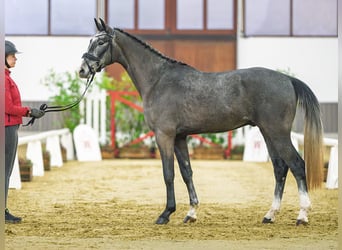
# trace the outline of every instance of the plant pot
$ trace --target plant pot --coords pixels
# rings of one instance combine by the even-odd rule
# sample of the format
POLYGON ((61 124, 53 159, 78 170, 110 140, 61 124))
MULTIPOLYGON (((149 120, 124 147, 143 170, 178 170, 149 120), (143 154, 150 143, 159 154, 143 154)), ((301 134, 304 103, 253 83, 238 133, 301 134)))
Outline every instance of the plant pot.
POLYGON ((50 159, 51 159, 50 153, 48 151, 44 151, 43 154, 43 158, 44 170, 46 171, 50 171, 51 169, 50 159))
POLYGON ((19 167, 21 179, 21 181, 26 182, 32 181, 33 176, 32 171, 33 173, 33 165, 31 161, 27 159, 20 158, 19 161, 19 167))
POLYGON ((103 146, 101 146, 101 153, 102 159, 111 159, 115 158, 115 154, 114 150, 111 146, 107 145, 103 146))
POLYGON ((324 164, 323 173, 323 181, 326 182, 327 181, 327 177, 328 173, 329 162, 325 162, 324 164))
POLYGON ((126 146, 119 149, 119 158, 134 159, 142 159, 151 158, 151 153, 149 148, 145 146, 137 147, 132 147, 126 146))
POLYGON ((243 145, 241 145, 233 147, 230 153, 230 155, 229 159, 234 160, 241 160, 243 159, 244 147, 243 145))
POLYGON ((243 158, 243 154, 231 154, 230 158, 228 159, 233 160, 242 160, 243 158))
POLYGON ((193 151, 193 159, 197 159, 214 160, 220 160, 224 159, 224 151, 222 147, 221 146, 217 146, 205 147, 201 145, 199 146, 194 148, 193 151))
POLYGON ((67 152, 66 148, 61 145, 60 148, 61 146, 61 150, 62 158, 63 162, 67 162, 67 152))

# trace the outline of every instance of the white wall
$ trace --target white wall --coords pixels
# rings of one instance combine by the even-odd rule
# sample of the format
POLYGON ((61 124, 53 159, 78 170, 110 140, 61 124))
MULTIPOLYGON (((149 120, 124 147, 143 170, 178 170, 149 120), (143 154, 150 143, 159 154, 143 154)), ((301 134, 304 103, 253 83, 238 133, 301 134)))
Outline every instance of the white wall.
POLYGON ((43 85, 43 80, 51 68, 56 72, 74 72, 80 67, 82 53, 86 52, 89 43, 90 37, 38 37, 40 36, 32 37, 28 36, 22 37, 13 36, 4 38, 13 42, 19 51, 24 53, 17 55, 18 60, 15 68, 11 69, 11 75, 18 85, 21 92, 22 100, 25 101, 46 101, 52 95, 49 91, 47 87, 43 85))
POLYGON ((237 68, 245 68, 255 66, 260 66, 275 69, 290 70, 296 77, 307 83, 316 95, 320 102, 338 102, 338 38, 244 38, 240 37, 238 40, 237 63, 237 68))
POLYGON ((289 69, 296 77, 308 84, 316 95, 320 102, 338 102, 338 38, 310 37, 253 37, 247 38, 243 36, 243 5, 242 0, 238 0, 238 4, 237 47, 237 68, 246 68, 256 66, 265 67, 276 70, 285 70, 289 69))

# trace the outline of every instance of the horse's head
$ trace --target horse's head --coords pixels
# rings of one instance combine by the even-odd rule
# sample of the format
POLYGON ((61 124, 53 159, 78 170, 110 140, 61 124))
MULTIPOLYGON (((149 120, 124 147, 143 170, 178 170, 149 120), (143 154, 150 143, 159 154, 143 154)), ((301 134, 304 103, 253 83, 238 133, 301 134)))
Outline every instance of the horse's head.
POLYGON ((111 28, 100 18, 100 23, 94 18, 95 22, 98 32, 91 38, 89 46, 87 52, 83 54, 82 58, 83 60, 79 72, 79 76, 82 78, 88 78, 93 75, 97 72, 101 71, 104 67, 114 62, 112 52, 114 33, 113 29, 111 28))

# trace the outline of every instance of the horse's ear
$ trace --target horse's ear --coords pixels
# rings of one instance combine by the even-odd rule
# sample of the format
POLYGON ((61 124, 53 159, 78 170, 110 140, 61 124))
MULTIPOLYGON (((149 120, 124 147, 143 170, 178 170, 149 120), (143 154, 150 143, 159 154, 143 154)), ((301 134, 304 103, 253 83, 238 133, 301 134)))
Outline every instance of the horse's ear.
POLYGON ((102 18, 99 18, 102 26, 104 30, 108 33, 108 26, 107 25, 102 18))
POLYGON ((103 27, 107 26, 106 25, 105 21, 101 18, 99 18, 100 21, 103 27))
POLYGON ((104 29, 102 25, 101 27, 101 24, 96 20, 98 19, 94 18, 95 23, 98 30, 98 31, 102 31, 104 29))
POLYGON ((102 26, 103 27, 103 31, 104 30, 109 34, 113 33, 113 29, 106 24, 103 19, 99 18, 102 26))

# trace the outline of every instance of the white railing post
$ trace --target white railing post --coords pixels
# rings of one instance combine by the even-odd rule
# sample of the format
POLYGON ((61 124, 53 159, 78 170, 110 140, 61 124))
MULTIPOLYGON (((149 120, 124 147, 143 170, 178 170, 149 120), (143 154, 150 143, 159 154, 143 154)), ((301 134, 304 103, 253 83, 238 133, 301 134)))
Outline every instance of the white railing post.
POLYGON ((50 163, 52 167, 60 167, 63 165, 63 161, 62 156, 60 144, 59 137, 58 135, 53 135, 46 138, 46 150, 50 152, 50 163))
POLYGON ((106 101, 107 93, 104 89, 100 89, 96 86, 94 86, 81 103, 80 109, 82 114, 85 114, 85 118, 81 119, 81 124, 85 124, 91 127, 99 138, 99 141, 102 145, 106 143, 106 133, 107 135, 106 126, 107 119, 106 114, 106 101))
POLYGON ((31 160, 32 164, 33 164, 32 168, 32 175, 35 176, 44 176, 44 165, 42 148, 41 141, 39 140, 34 140, 36 141, 32 141, 28 142, 26 156, 27 159, 31 160))
POLYGON ((81 114, 80 124, 84 124, 85 122, 85 117, 84 119, 85 113, 85 103, 84 98, 79 104, 80 116, 81 114))
POLYGON ((93 113, 92 122, 92 127, 95 132, 98 138, 99 136, 99 105, 100 99, 98 94, 92 101, 93 106, 92 109, 93 113))
POLYGON ((104 145, 106 142, 106 129, 107 115, 106 117, 107 112, 106 101, 107 97, 107 93, 105 90, 101 90, 100 95, 100 113, 100 136, 99 141, 100 139, 100 144, 104 145))
POLYGON ((66 154, 67 160, 73 160, 75 159, 74 148, 73 140, 71 132, 66 134, 62 134, 60 140, 61 144, 66 150, 66 154))
POLYGON ((18 153, 16 153, 16 156, 12 172, 10 179, 9 186, 9 188, 20 189, 21 189, 22 185, 21 184, 21 179, 19 167, 18 157, 18 153))
POLYGON ((338 188, 338 146, 336 145, 331 147, 330 154, 328 169, 327 177, 326 182, 326 188, 330 189, 334 189, 338 188))

